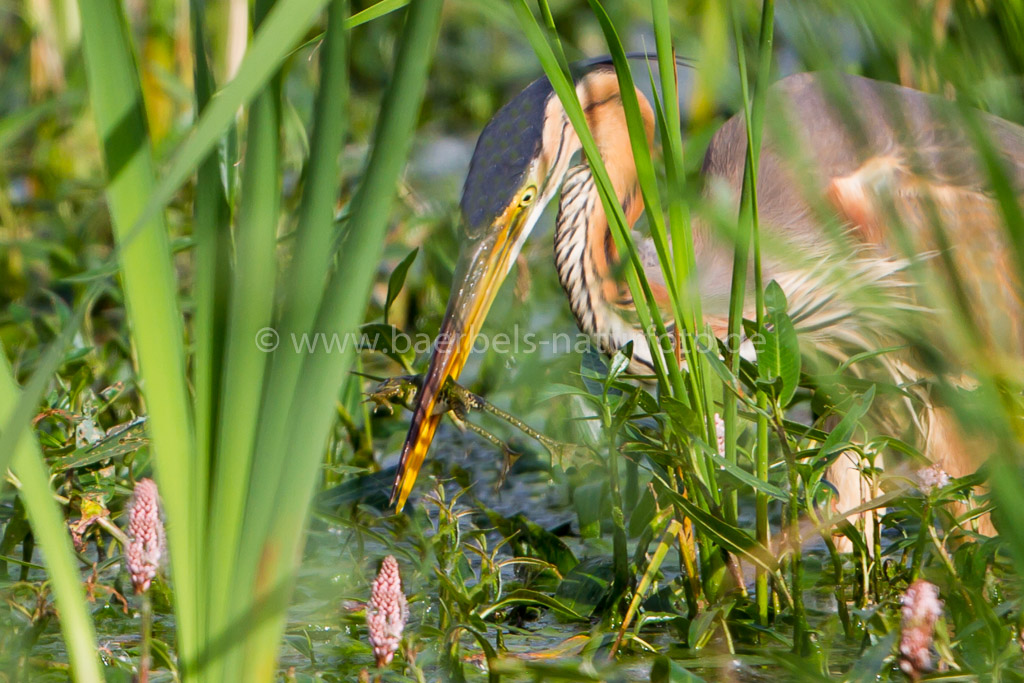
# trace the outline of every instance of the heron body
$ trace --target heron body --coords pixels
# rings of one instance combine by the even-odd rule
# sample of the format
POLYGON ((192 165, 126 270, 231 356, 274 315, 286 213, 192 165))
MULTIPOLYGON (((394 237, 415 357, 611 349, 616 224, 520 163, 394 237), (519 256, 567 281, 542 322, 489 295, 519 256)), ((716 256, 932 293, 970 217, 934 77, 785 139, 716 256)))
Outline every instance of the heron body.
MULTIPOLYGON (((764 242, 774 244, 763 256, 763 279, 781 284, 802 339, 838 358, 878 348, 899 335, 897 310, 942 309, 941 302, 922 302, 905 271, 921 259, 947 254, 963 277, 966 300, 987 302, 973 310, 978 328, 1010 364, 1022 351, 1024 311, 999 208, 988 186, 988 176, 967 133, 940 116, 944 102, 923 93, 854 76, 838 77, 853 111, 834 105, 822 76, 801 73, 773 84, 758 172, 758 211, 764 242), (792 139, 776 139, 781 129, 792 139), (933 229, 937 218, 946 231, 933 229)), ((581 145, 548 81, 540 78, 499 111, 485 127, 474 153, 461 202, 465 234, 449 303, 403 451, 393 496, 401 510, 410 492, 440 417, 436 408, 438 392, 448 378, 457 378, 493 298, 546 204, 560 194, 555 236, 555 265, 577 323, 608 354, 633 340, 634 370, 650 369, 651 361, 645 337, 633 322, 631 298, 617 276, 619 257, 587 162, 570 165, 581 145)), ((644 212, 616 74, 610 66, 596 66, 577 79, 577 94, 626 218, 632 226, 644 212)), ((694 221, 694 248, 705 320, 716 334, 725 335, 734 245, 709 223, 694 221)), ((747 141, 742 116, 733 116, 713 137, 702 165, 706 197, 734 210, 738 205, 747 141)), ((973 459, 946 410, 925 402, 929 431, 925 452, 954 477, 973 471, 973 459)), ((999 118, 977 114, 1019 196, 1024 184, 1024 129, 999 118)), ((844 508, 859 504, 861 474, 840 460, 829 473, 844 508)), ((653 249, 640 239, 639 248, 656 301, 667 304, 668 296, 653 249)), ((884 365, 893 378, 913 381, 927 371, 906 354, 884 365)), ((654 117, 648 100, 638 92, 649 141, 653 139, 654 117)))

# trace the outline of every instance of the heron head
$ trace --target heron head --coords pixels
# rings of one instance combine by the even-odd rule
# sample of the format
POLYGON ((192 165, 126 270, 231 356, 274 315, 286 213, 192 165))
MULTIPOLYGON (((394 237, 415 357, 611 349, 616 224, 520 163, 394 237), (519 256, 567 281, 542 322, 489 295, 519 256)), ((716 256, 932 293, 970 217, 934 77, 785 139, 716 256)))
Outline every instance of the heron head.
POLYGON ((557 189, 572 154, 563 140, 566 130, 564 112, 546 77, 535 81, 494 115, 480 135, 471 161, 461 200, 462 227, 460 249, 449 302, 403 450, 399 475, 392 495, 400 511, 410 492, 439 420, 437 401, 446 381, 459 375, 499 288, 516 260, 524 242, 557 189))
MULTIPOLYGON (((411 423, 392 496, 400 511, 409 495, 440 418, 437 402, 447 380, 459 376, 496 294, 515 261, 525 241, 562 182, 574 154, 580 149, 579 140, 547 78, 535 81, 494 115, 481 134, 472 157, 461 201, 462 227, 460 250, 447 309, 411 423)), ((577 91, 595 134, 601 127, 612 131, 626 151, 612 154, 620 166, 625 158, 633 166, 614 71, 608 66, 589 70, 577 80, 577 91)))

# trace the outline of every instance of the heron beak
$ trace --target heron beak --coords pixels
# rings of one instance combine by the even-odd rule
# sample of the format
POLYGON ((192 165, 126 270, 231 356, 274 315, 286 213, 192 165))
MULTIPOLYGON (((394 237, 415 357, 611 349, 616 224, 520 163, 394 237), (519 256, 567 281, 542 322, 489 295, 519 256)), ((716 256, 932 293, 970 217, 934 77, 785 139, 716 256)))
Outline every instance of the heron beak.
POLYGON ((409 431, 404 444, 391 500, 398 513, 402 510, 410 494, 444 411, 438 409, 438 399, 447 379, 457 379, 465 364, 488 311, 518 252, 518 238, 526 212, 512 207, 496 219, 490 229, 482 231, 483 235, 464 244, 459 255, 448 305, 423 384, 420 390, 409 431))

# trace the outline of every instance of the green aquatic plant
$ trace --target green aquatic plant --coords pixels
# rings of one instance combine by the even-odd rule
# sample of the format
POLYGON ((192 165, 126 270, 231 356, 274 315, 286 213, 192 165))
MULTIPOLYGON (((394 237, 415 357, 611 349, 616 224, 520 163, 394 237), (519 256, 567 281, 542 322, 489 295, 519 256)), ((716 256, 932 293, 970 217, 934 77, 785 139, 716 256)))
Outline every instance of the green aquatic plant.
MULTIPOLYGON (((0 468, 9 473, 0 496, 0 672, 15 679, 114 680, 148 668, 151 680, 350 680, 377 665, 382 680, 505 680, 890 679, 928 675, 1020 679, 1024 528, 1009 511, 1021 496, 1020 373, 985 338, 956 268, 940 257, 906 267, 928 302, 950 312, 939 329, 900 311, 913 352, 941 378, 957 359, 970 381, 880 377, 872 371, 903 349, 877 348, 840 361, 794 322, 796 304, 760 275, 777 250, 757 212, 760 142, 770 133, 779 154, 800 154, 780 115, 766 103, 767 87, 790 70, 815 70, 834 91, 836 110, 856 113, 837 71, 910 84, 951 98, 949 115, 980 154, 1017 271, 1022 268, 1019 200, 977 111, 1022 121, 1020 12, 1014 3, 720 3, 493 3, 385 0, 360 11, 343 1, 261 0, 252 7, 252 37, 236 71, 227 70, 226 20, 217 5, 157 3, 142 16, 112 0, 82 0, 78 37, 64 2, 53 0, 56 16, 10 30, 6 54, 57 55, 67 81, 39 78, 21 94, 15 75, 32 73, 34 58, 13 59, 0 87, 14 91, 0 121, 0 299, 5 371, 0 373, 0 468), (370 397, 382 406, 412 405, 423 358, 394 344, 401 334, 436 329, 458 246, 455 185, 434 182, 432 164, 406 165, 412 147, 437 164, 448 147, 431 145, 443 130, 469 140, 516 88, 542 72, 549 78, 589 159, 654 366, 652 378, 628 374, 637 343, 606 359, 597 352, 479 353, 475 380, 441 389, 457 430, 440 432, 441 456, 426 469, 436 486, 396 515, 387 503, 405 418, 362 402, 370 379, 400 374, 370 397), (654 253, 641 256, 572 86, 580 47, 609 55, 619 83, 654 253), (991 456, 981 474, 949 478, 927 468, 912 419, 876 420, 926 390, 991 456), (708 332, 694 247, 698 219, 733 240, 727 344, 708 332), (745 156, 741 197, 728 206, 702 195, 698 177, 702 148, 727 115, 740 113, 745 156), (132 484, 159 481, 168 523, 167 573, 153 582, 155 552, 121 539, 132 484), (867 496, 862 506, 840 513, 827 470, 841 457, 860 469, 867 496), (136 643, 127 593, 151 582, 140 598, 152 635, 136 643), (294 340, 358 332, 360 343, 317 351, 294 340), (650 147, 634 86, 650 91, 657 145, 650 147), (655 258, 667 301, 657 302, 640 258, 655 258), (990 513, 1000 526, 998 538, 978 533, 990 513), (739 353, 741 336, 761 338, 752 355, 739 353)), ((528 247, 495 323, 572 329, 555 280, 528 266, 550 260, 550 244, 528 247)))

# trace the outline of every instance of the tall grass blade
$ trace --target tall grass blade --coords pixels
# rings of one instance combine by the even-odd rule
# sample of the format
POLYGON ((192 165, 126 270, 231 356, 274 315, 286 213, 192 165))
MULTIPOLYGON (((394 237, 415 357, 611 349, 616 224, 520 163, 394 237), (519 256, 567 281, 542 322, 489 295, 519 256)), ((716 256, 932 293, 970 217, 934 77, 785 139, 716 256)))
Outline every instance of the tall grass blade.
MULTIPOLYGON (((752 96, 748 83, 745 53, 737 3, 733 3, 733 21, 747 137, 747 148, 740 202, 739 228, 735 251, 728 323, 729 369, 736 374, 739 369, 739 355, 748 259, 752 241, 754 256, 755 318, 758 331, 764 330, 764 295, 762 278, 757 197, 757 175, 765 102, 770 75, 773 38, 774 0, 763 0, 762 9, 757 80, 752 96)), ((758 408, 755 460, 755 475, 766 482, 768 474, 768 421, 765 411, 769 403, 764 390, 757 390, 756 397, 758 408)), ((755 523, 758 542, 765 547, 769 546, 768 494, 758 489, 755 494, 755 523)), ((734 453, 736 436, 738 432, 737 402, 734 394, 728 391, 723 395, 728 449, 734 453)), ((768 572, 758 567, 755 583, 758 623, 766 626, 768 617, 768 572)), ((792 591, 799 605, 801 588, 795 584, 792 591)), ((798 567, 800 560, 794 557, 794 566, 798 567)), ((790 491, 795 500, 797 491, 790 491)), ((790 514, 796 514, 795 505, 790 514)))
MULTIPOLYGON (((272 324, 277 265, 276 253, 280 203, 280 134, 281 112, 280 76, 275 76, 253 101, 249 108, 238 212, 234 232, 235 255, 230 289, 219 408, 212 475, 210 534, 213 549, 210 554, 209 617, 211 634, 220 634, 237 614, 228 609, 234 579, 232 570, 237 551, 246 503, 247 487, 239 484, 248 480, 257 434, 268 358, 264 348, 256 341, 272 324)), ((257 32, 265 20, 269 2, 260 0, 255 3, 254 25, 257 32)), ((216 674, 220 651, 208 652, 215 664, 211 674, 216 674)))
MULTIPOLYGON (((664 215, 650 148, 640 110, 636 88, 634 84, 625 51, 610 17, 598 0, 590 0, 591 7, 598 19, 612 55, 619 84, 638 181, 645 204, 651 233, 669 296, 672 313, 676 320, 683 320, 687 318, 681 305, 668 243, 664 215)), ((664 359, 675 396, 681 396, 683 392, 683 380, 672 350, 664 359)), ((703 417, 703 401, 693 407, 703 417)), ((663 355, 666 349, 662 346, 663 355)))
MULTIPOLYGON (((231 277, 231 210, 222 178, 230 178, 229 174, 222 174, 221 153, 226 155, 229 146, 225 140, 207 155, 197 171, 193 215, 194 261, 193 361, 194 406, 197 468, 202 468, 210 478, 218 464, 216 421, 221 412, 222 375, 231 277)), ((192 0, 190 4, 194 58, 194 81, 196 110, 200 115, 206 108, 217 89, 207 56, 202 3, 192 0)), ((205 597, 200 597, 200 605, 210 605, 219 593, 209 590, 215 584, 216 568, 207 564, 204 585, 205 597)), ((207 623, 219 613, 207 610, 206 619, 201 620, 199 640, 204 643, 211 625, 207 623)), ((206 534, 206 545, 216 551, 220 547, 214 534, 206 534)), ((219 519, 215 512, 210 525, 216 524, 219 519)), ((233 165, 231 159, 224 159, 225 166, 233 165)), ((226 135, 231 136, 235 133, 231 128, 226 135)), ((219 501, 211 498, 214 508, 219 501)))
MULTIPOLYGON (((671 255, 681 316, 677 316, 677 323, 686 332, 682 337, 682 353, 689 367, 691 399, 707 422, 708 438, 714 433, 713 400, 705 381, 705 366, 693 340, 704 328, 691 219, 687 202, 678 83, 678 66, 671 34, 671 24, 666 0, 652 0, 651 5, 656 44, 661 96, 658 108, 667 187, 666 205, 668 213, 668 227, 671 240, 671 255)), ((735 460, 735 447, 731 454, 735 460)))
MULTIPOLYGON (((273 675, 276 647, 282 628, 288 588, 294 578, 294 567, 327 433, 335 415, 334 402, 355 354, 351 344, 345 353, 322 353, 306 355, 297 387, 288 404, 280 405, 289 411, 285 440, 278 435, 261 432, 252 474, 241 565, 257 572, 244 578, 243 586, 252 586, 255 598, 265 601, 246 651, 244 680, 269 680, 273 675), (267 501, 288 502, 274 510, 267 501)), ((410 5, 401 40, 393 79, 382 104, 383 117, 375 133, 374 144, 363 181, 354 200, 336 272, 332 277, 313 329, 350 335, 364 316, 364 308, 383 244, 386 222, 395 193, 398 177, 410 148, 440 23, 441 0, 426 0, 410 5)))
POLYGON ((512 4, 520 24, 578 136, 591 169, 617 248, 628 254, 631 267, 626 269, 625 276, 634 300, 638 317, 651 349, 659 384, 666 392, 672 387, 682 387, 678 368, 665 363, 665 357, 671 355, 671 342, 647 280, 622 209, 591 133, 571 79, 559 66, 566 59, 557 57, 533 14, 523 0, 517 0, 512 4))
POLYGON ((155 216, 167 204, 182 185, 195 171, 233 123, 237 110, 252 100, 261 90, 277 70, 301 37, 310 27, 328 0, 282 0, 277 2, 257 31, 235 77, 217 93, 172 157, 134 223, 129 228, 126 234, 132 234, 155 216))
POLYGON ((345 21, 345 28, 350 29, 372 21, 385 15, 403 8, 409 4, 410 0, 382 0, 354 14, 345 21))
MULTIPOLYGON (((328 12, 328 25, 321 53, 321 81, 314 114, 311 155, 307 164, 297 229, 295 251, 287 272, 281 281, 284 291, 283 308, 285 317, 301 316, 305 310, 306 328, 315 314, 330 259, 333 234, 333 210, 339 177, 338 156, 344 136, 347 71, 345 28, 347 2, 335 0, 328 12)), ((215 524, 211 532, 214 549, 211 572, 223 586, 225 606, 213 614, 213 633, 223 633, 232 621, 243 616, 238 610, 249 606, 230 600, 230 584, 235 578, 233 572, 225 572, 239 552, 248 488, 237 484, 248 480, 255 444, 252 440, 237 463, 222 468, 220 496, 216 499, 223 506, 224 516, 215 515, 215 524)), ((286 353, 277 356, 273 369, 288 363, 296 374, 301 366, 301 354, 286 353)), ((268 366, 267 379, 263 386, 265 397, 289 395, 274 386, 273 374, 268 366)), ((264 406, 274 406, 262 420, 278 420, 284 412, 276 400, 264 400, 264 406)), ((254 440, 260 430, 271 426, 261 421, 259 425, 250 425, 254 440)), ((248 340, 250 348, 257 348, 254 337, 248 340)), ((292 326, 277 324, 277 330, 292 326)), ((265 350, 260 352, 265 361, 268 357, 265 350)), ((258 405, 253 416, 260 415, 258 405)))
POLYGON ((123 285, 149 418, 148 424, 168 521, 171 562, 176 592, 175 604, 181 656, 187 660, 194 657, 198 643, 202 534, 206 521, 206 475, 196 467, 191 413, 187 389, 182 324, 166 226, 159 210, 143 218, 147 199, 154 194, 155 176, 141 92, 129 31, 120 3, 113 0, 81 0, 80 6, 85 64, 92 108, 103 149, 107 176, 107 201, 119 248, 123 285))
MULTIPOLYGON (((97 652, 94 627, 86 606, 84 587, 62 512, 54 499, 49 483, 49 471, 35 438, 25 434, 10 445, 12 456, 11 468, 20 482, 20 495, 27 512, 34 536, 41 548, 49 582, 61 617, 60 622, 73 679, 83 683, 103 681, 97 652)), ((0 352, 0 421, 5 425, 1 440, 6 442, 11 435, 14 412, 22 405, 38 406, 38 396, 21 396, 4 354, 0 352)), ((49 370, 44 376, 52 377, 52 368, 43 363, 39 368, 49 370)), ((61 343, 59 357, 64 347, 61 343)))
MULTIPOLYGON (((276 328, 279 338, 285 339, 285 348, 272 356, 267 394, 271 396, 293 396, 305 358, 291 346, 291 335, 311 332, 324 295, 337 239, 334 218, 334 210, 339 174, 338 158, 347 126, 348 85, 345 28, 338 23, 343 20, 347 5, 335 0, 329 12, 328 29, 321 57, 322 77, 320 95, 317 99, 310 157, 306 167, 293 255, 283 280, 283 304, 276 328)), ((274 409, 268 403, 261 414, 261 440, 282 444, 286 438, 288 411, 274 409)))
MULTIPOLYGON (((196 456, 209 467, 215 452, 215 434, 213 423, 219 413, 219 397, 230 279, 231 258, 230 207, 222 180, 221 153, 226 152, 227 144, 222 143, 207 155, 199 167, 196 177, 193 220, 195 282, 194 286, 193 337, 195 401, 196 456)), ((206 52, 206 35, 203 23, 203 5, 197 0, 190 1, 194 58, 194 81, 196 109, 201 115, 217 89, 206 52)), ((225 165, 231 165, 233 160, 225 159, 225 165)))

